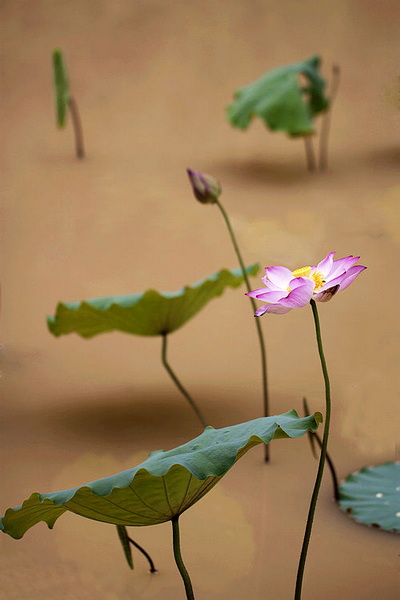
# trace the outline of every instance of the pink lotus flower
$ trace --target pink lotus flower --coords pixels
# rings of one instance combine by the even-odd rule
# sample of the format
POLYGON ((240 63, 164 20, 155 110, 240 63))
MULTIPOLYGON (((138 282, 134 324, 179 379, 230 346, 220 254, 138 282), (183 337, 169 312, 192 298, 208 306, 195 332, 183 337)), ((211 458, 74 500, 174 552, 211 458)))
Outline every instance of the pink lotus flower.
POLYGON ((260 316, 266 313, 283 314, 294 308, 304 306, 309 303, 311 299, 321 302, 327 302, 339 291, 346 289, 353 281, 366 267, 359 265, 355 265, 359 258, 351 256, 334 260, 335 253, 331 252, 316 266, 308 266, 292 271, 283 266, 266 267, 266 275, 261 279, 266 286, 245 294, 266 303, 256 311, 255 316, 260 316))

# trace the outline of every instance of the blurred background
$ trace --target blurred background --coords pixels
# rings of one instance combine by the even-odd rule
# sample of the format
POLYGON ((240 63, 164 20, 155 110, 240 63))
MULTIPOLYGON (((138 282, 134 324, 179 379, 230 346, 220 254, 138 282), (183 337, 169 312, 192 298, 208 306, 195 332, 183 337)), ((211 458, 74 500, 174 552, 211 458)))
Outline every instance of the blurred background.
MULTIPOLYGON (((46 316, 54 313, 57 302, 140 292, 150 288, 172 292, 221 270, 238 264, 218 209, 194 201, 186 174, 187 166, 217 177, 223 189, 221 200, 229 213, 247 263, 281 264, 293 269, 318 262, 333 249, 339 257, 356 254, 368 268, 347 291, 319 309, 333 391, 333 425, 330 448, 341 478, 363 466, 395 460, 399 429, 398 404, 400 185, 399 3, 395 0, 233 0, 229 3, 206 0, 69 0, 3 0, 0 6, 3 29, 1 43, 2 67, 1 118, 3 189, 1 200, 1 407, 2 482, 0 511, 19 504, 34 491, 44 492, 73 487, 136 465, 152 450, 177 446, 202 432, 193 414, 171 383, 160 362, 161 340, 111 332, 88 341, 72 335, 56 339, 47 331, 46 316), (224 116, 235 90, 273 68, 317 55, 322 57, 322 74, 329 82, 333 65, 341 66, 340 88, 332 111, 329 168, 325 174, 307 173, 302 142, 268 130, 257 120, 245 133, 231 127, 224 116), (80 107, 87 157, 81 162, 75 158, 71 122, 62 133, 56 127, 50 55, 55 47, 64 50, 72 92, 80 107)), ((305 439, 273 442, 270 466, 264 466, 260 447, 248 454, 206 498, 181 519, 183 552, 198 600, 291 598, 316 464, 305 439)), ((126 566, 115 528, 65 514, 51 534, 41 522, 20 541, 1 535, 1 588, 4 599, 175 599, 185 595, 173 561, 169 524, 130 532, 152 554, 160 573, 152 577, 142 556, 137 556, 134 574, 126 566)), ((169 339, 169 361, 215 428, 262 416, 260 359, 251 308, 243 289, 227 291, 169 339)), ((314 528, 304 586, 304 599, 395 600, 398 592, 398 539, 393 535, 354 524, 333 505, 331 483, 326 474, 314 528)), ((306 308, 282 316, 266 315, 262 322, 267 342, 272 414, 301 409, 305 395, 312 411, 324 409, 324 390, 314 337, 311 311, 306 308)))

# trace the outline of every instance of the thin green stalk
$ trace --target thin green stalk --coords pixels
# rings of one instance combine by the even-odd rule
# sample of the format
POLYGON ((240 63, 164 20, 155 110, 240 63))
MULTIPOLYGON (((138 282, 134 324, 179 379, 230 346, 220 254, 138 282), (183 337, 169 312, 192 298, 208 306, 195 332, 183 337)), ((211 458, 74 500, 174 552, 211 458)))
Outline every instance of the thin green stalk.
POLYGON ((331 408, 330 383, 323 349, 318 312, 315 300, 310 300, 314 320, 318 349, 325 385, 325 391, 326 409, 323 438, 321 447, 321 451, 317 474, 311 499, 301 553, 299 562, 294 599, 301 600, 302 585, 307 553, 310 540, 314 516, 323 475, 326 458, 330 424, 331 408))
POLYGON ((69 97, 68 102, 68 106, 70 113, 74 131, 75 141, 76 154, 78 159, 83 159, 85 155, 84 148, 83 135, 83 131, 79 114, 77 103, 73 97, 69 97))
POLYGON ((167 335, 165 332, 162 336, 162 363, 176 386, 186 399, 196 414, 201 423, 204 428, 208 426, 207 422, 199 408, 195 402, 187 391, 183 386, 175 374, 170 366, 167 361, 167 335))
MULTIPOLYGON (((261 326, 261 323, 259 319, 254 319, 257 331, 259 341, 261 357, 262 369, 263 400, 264 406, 264 415, 265 417, 269 416, 269 396, 268 389, 267 366, 266 349, 261 326)), ((248 292, 250 292, 251 288, 245 265, 234 234, 230 221, 226 212, 218 198, 215 202, 221 212, 226 224, 232 243, 238 259, 246 286, 248 292)), ((265 461, 269 463, 269 446, 265 444, 265 461)), ((253 298, 249 297, 254 314, 257 308, 256 302, 253 298)))
POLYGON ((175 561, 184 583, 186 594, 187 600, 193 600, 195 599, 191 582, 189 574, 184 564, 181 553, 180 544, 179 519, 179 515, 172 518, 173 540, 173 549, 175 561))

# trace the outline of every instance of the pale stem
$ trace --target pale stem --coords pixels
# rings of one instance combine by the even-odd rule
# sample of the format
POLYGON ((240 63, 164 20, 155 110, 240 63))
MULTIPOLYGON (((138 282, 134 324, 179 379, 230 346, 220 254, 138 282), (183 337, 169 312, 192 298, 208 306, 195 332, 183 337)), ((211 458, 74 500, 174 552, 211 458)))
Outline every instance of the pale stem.
POLYGON ((319 142, 319 171, 322 172, 326 171, 328 166, 328 146, 330 129, 332 108, 338 90, 340 79, 340 67, 335 64, 332 68, 332 73, 331 88, 329 98, 329 106, 322 120, 319 142))
POLYGON ((85 155, 84 151, 83 132, 79 113, 77 103, 73 97, 69 97, 68 101, 68 105, 72 121, 74 131, 75 141, 76 155, 78 159, 83 159, 85 155))
POLYGON ((314 173, 316 170, 316 161, 313 143, 312 136, 310 135, 305 135, 304 138, 305 149, 306 159, 307 168, 309 172, 314 173))
POLYGON ((326 458, 328 441, 330 424, 331 408, 330 383, 323 348, 317 307, 315 301, 311 300, 311 304, 315 327, 318 349, 325 385, 325 392, 326 408, 323 437, 317 474, 310 503, 305 532, 300 557, 296 581, 295 595, 294 600, 301 600, 302 585, 307 553, 311 535, 314 516, 323 475, 326 458))
POLYGON ((196 414, 201 423, 204 428, 208 426, 207 422, 199 408, 195 402, 187 391, 183 386, 175 374, 170 366, 167 361, 167 334, 163 332, 162 337, 162 363, 176 386, 178 389, 186 399, 196 414))
POLYGON ((175 561, 184 583, 186 594, 187 600, 193 600, 195 599, 191 582, 189 574, 184 564, 181 553, 180 544, 179 517, 180 516, 176 516, 172 518, 173 540, 173 549, 175 561))
MULTIPOLYGON (((260 346, 262 373, 263 399, 264 407, 264 416, 269 417, 269 396, 268 389, 267 366, 266 349, 260 321, 256 317, 255 322, 260 346)), ((242 256, 228 216, 220 201, 217 198, 216 203, 223 216, 236 254, 240 265, 247 290, 249 292, 251 291, 251 287, 242 256)), ((265 461, 269 463, 269 446, 265 444, 265 461)), ((252 307, 253 312, 254 314, 257 308, 256 303, 252 297, 249 297, 252 307)))

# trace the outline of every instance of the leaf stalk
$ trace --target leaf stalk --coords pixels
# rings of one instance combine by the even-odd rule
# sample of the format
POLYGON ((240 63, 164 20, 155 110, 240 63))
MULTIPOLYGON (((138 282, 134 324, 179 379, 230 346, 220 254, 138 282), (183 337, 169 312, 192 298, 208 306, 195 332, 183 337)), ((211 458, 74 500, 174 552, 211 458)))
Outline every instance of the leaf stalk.
POLYGON ((207 422, 201 411, 191 396, 184 387, 172 369, 167 360, 167 333, 162 333, 162 353, 161 357, 163 366, 164 366, 171 378, 174 383, 178 389, 186 399, 197 416, 199 420, 204 428, 208 426, 207 422))
POLYGON ((189 574, 186 568, 182 558, 180 546, 179 514, 172 518, 173 540, 173 549, 175 561, 182 578, 185 587, 186 595, 187 600, 195 600, 192 586, 189 574))

